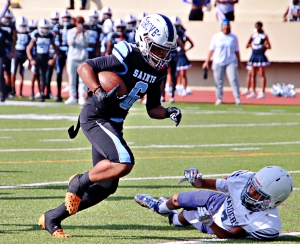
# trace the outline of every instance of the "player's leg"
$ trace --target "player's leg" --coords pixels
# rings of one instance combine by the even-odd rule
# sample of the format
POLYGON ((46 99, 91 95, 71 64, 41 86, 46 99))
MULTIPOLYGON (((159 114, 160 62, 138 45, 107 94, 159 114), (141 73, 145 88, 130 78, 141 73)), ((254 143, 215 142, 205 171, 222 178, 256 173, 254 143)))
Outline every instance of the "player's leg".
POLYGON ((257 67, 252 66, 251 75, 251 76, 252 92, 246 97, 248 98, 252 98, 256 97, 256 79, 257 71, 257 67))
POLYGON ((18 59, 18 62, 16 62, 16 65, 19 66, 19 73, 20 81, 19 96, 22 97, 23 97, 23 87, 24 79, 25 67, 24 69, 23 64, 27 59, 26 55, 25 57, 21 58, 18 59))
POLYGON ((13 89, 16 90, 15 87, 16 76, 18 65, 18 59, 16 55, 15 55, 13 59, 11 61, 11 86, 13 91, 13 89))
POLYGON ((57 79, 57 93, 56 100, 57 102, 61 102, 62 100, 61 92, 62 82, 63 70, 66 63, 66 57, 62 55, 59 55, 56 60, 56 65, 57 79))
POLYGON ((264 98, 265 96, 266 83, 267 83, 265 72, 265 68, 266 67, 262 66, 258 68, 258 72, 260 77, 260 81, 262 89, 262 90, 258 97, 256 98, 264 98))
POLYGON ((3 65, 5 57, 0 57, 0 102, 5 102, 6 97, 7 93, 5 80, 4 75, 4 69, 3 65))
MULTIPOLYGON (((132 152, 123 138, 122 129, 122 125, 114 125, 108 122, 103 123, 99 123, 94 120, 91 121, 89 113, 94 114, 95 112, 87 109, 87 107, 83 107, 80 117, 81 128, 87 138, 98 152, 104 156, 104 159, 99 162, 89 171, 84 174, 79 174, 70 179, 68 190, 65 199, 66 206, 70 214, 75 214, 77 211, 83 195, 90 186, 95 183, 98 182, 111 179, 118 179, 130 173, 133 167, 134 159, 132 152)), ((86 103, 93 103, 91 97, 86 103)))
POLYGON ((236 62, 234 62, 227 65, 226 71, 229 82, 232 88, 233 94, 235 98, 235 101, 236 105, 240 105, 241 104, 240 97, 240 89, 238 75, 238 63, 236 62))
POLYGON ((212 68, 213 70, 213 74, 215 83, 216 91, 216 97, 217 99, 215 104, 218 105, 222 103, 223 91, 224 79, 226 66, 222 66, 217 64, 213 64, 212 68))

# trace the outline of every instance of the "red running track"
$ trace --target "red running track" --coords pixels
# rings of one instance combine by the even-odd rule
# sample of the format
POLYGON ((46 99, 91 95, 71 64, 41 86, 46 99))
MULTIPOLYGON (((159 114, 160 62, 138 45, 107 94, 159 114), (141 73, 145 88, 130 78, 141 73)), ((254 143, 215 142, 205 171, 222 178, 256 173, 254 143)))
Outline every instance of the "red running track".
MULTIPOLYGON (((175 95, 175 102, 182 102, 203 103, 215 103, 216 100, 215 95, 215 91, 214 87, 191 87, 192 92, 193 93, 183 97, 179 95, 175 95)), ((243 104, 253 104, 276 105, 300 105, 300 95, 293 98, 276 97, 267 90, 265 99, 259 99, 255 98, 247 99, 245 95, 241 95, 240 99, 243 104)), ((235 100, 230 87, 224 87, 223 98, 223 103, 228 104, 235 104, 235 100)), ((24 96, 30 96, 30 87, 28 82, 24 82, 23 93, 24 96)), ((56 85, 52 85, 51 90, 53 95, 56 96, 57 92, 56 85)), ((68 92, 62 93, 62 98, 68 98, 68 92)), ((169 96, 166 92, 166 102, 170 101, 169 100, 169 96)), ((18 84, 16 84, 17 94, 19 93, 19 89, 18 84)), ((63 88, 65 87, 63 84, 63 88)), ((241 91, 243 90, 241 87, 241 91)), ((37 91, 37 89, 34 90, 37 91)))

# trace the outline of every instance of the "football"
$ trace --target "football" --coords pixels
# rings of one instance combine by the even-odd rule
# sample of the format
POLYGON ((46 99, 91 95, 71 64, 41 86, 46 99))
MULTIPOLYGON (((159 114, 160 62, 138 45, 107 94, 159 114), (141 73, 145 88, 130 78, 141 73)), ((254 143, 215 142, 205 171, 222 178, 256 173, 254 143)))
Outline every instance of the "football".
POLYGON ((120 97, 126 94, 127 94, 127 89, 125 84, 121 77, 115 73, 110 71, 102 71, 98 73, 98 78, 101 85, 101 86, 105 92, 108 92, 118 85, 120 85, 120 87, 118 91, 117 90, 117 95, 120 97))

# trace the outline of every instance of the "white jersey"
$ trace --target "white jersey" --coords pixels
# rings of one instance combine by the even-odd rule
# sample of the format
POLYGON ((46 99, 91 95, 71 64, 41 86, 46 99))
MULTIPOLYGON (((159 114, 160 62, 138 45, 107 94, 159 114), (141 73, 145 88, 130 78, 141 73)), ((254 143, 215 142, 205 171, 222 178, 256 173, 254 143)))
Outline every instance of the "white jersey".
POLYGON ((244 171, 240 170, 233 173, 224 179, 218 179, 216 182, 216 186, 217 190, 226 193, 230 195, 228 196, 219 210, 214 216, 214 222, 219 226, 229 231, 231 230, 236 226, 240 226, 247 232, 249 236, 262 240, 271 239, 278 237, 281 229, 281 222, 278 210, 277 208, 267 210, 258 212, 254 212, 250 211, 243 206, 241 200, 241 193, 247 183, 249 178, 256 173, 248 171, 244 171))

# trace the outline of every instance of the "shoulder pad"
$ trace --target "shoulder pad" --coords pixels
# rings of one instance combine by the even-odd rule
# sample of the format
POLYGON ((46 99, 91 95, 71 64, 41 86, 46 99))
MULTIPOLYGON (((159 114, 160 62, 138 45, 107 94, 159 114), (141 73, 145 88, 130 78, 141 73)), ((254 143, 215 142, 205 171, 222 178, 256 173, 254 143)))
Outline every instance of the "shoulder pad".
POLYGON ((115 43, 112 53, 121 63, 128 55, 128 54, 132 52, 132 46, 128 43, 126 41, 122 41, 116 44, 115 43))

